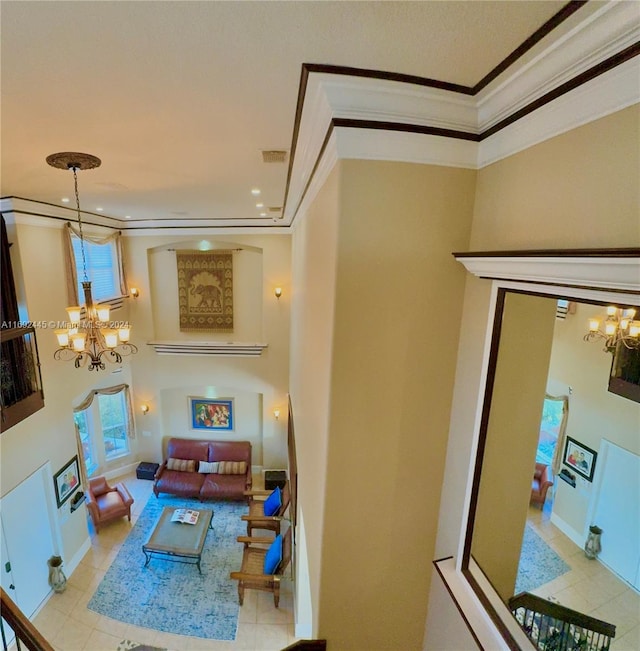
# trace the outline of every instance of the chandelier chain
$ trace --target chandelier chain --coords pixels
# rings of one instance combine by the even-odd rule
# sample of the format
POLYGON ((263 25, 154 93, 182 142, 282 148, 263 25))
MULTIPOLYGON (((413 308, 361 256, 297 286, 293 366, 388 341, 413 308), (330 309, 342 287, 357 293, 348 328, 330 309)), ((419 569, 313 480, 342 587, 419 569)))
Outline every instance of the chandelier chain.
POLYGON ((74 186, 77 212, 79 229, 81 248, 83 268, 83 280, 86 281, 88 280, 83 234, 81 216, 78 187, 77 173, 77 169, 74 165, 72 168, 74 179, 74 186))

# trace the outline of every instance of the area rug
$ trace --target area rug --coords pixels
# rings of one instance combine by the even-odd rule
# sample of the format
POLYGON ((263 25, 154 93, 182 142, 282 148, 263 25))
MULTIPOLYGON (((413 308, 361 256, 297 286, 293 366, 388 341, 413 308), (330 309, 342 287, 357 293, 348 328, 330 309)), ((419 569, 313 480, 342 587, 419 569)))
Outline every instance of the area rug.
POLYGON ((552 549, 539 536, 528 523, 525 528, 515 588, 515 594, 522 592, 530 592, 571 570, 570 566, 552 549))
POLYGON ((229 572, 240 570, 243 546, 236 541, 237 536, 247 534, 241 516, 247 509, 245 504, 225 502, 205 502, 169 496, 151 496, 134 526, 88 604, 88 609, 116 620, 151 629, 183 635, 219 640, 235 640, 239 609, 237 594, 237 583, 229 578, 229 572), (199 574, 196 564, 175 563, 154 557, 147 568, 142 548, 165 506, 213 509, 212 529, 208 532, 201 563, 202 574, 199 574))
POLYGON ((118 646, 116 651, 167 651, 167 649, 142 644, 138 644, 130 640, 123 640, 118 646))

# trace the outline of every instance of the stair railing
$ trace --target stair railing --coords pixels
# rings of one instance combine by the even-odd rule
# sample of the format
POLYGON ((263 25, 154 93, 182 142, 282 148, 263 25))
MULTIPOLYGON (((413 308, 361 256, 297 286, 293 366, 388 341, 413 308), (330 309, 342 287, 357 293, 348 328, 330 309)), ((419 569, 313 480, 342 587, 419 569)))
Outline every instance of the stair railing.
POLYGON ((509 608, 531 641, 542 651, 608 651, 616 630, 615 625, 602 621, 543 598, 524 592, 509 599, 509 608))
POLYGON ((15 647, 16 651, 20 651, 23 647, 30 651, 55 651, 47 641, 29 620, 2 588, 0 586, 0 632, 4 651, 8 650, 10 643, 13 649, 13 642, 9 640, 5 628, 5 622, 11 630, 15 636, 15 647))

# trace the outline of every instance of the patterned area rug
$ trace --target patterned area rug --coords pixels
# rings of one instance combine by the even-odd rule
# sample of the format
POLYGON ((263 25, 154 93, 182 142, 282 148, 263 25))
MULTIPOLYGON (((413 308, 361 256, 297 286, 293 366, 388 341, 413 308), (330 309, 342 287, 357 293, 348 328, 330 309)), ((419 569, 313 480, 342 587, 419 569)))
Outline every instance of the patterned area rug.
POLYGON ((246 529, 240 517, 248 509, 243 503, 221 502, 205 502, 169 496, 151 496, 136 523, 88 604, 89 609, 116 620, 160 631, 218 640, 235 640, 239 608, 237 597, 237 583, 229 578, 229 572, 240 569, 242 557, 242 545, 236 541, 237 535, 246 535, 246 529), (145 558, 142 548, 165 506, 213 509, 212 529, 208 532, 201 563, 202 576, 194 564, 177 563, 153 557, 148 567, 144 568, 145 558))
POLYGON ((515 589, 515 594, 522 592, 530 592, 571 570, 570 566, 562 560, 558 554, 549 547, 539 535, 535 533, 532 527, 527 523, 524 534, 515 589))
POLYGON ((123 640, 118 646, 116 651, 167 651, 166 649, 158 647, 145 645, 136 643, 129 640, 123 640))

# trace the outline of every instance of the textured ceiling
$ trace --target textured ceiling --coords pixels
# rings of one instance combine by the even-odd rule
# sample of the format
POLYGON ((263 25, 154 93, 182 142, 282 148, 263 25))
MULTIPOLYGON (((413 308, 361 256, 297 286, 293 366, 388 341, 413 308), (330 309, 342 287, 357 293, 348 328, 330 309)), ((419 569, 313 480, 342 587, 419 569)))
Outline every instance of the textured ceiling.
MULTIPOLYGON (((46 165, 46 155, 60 151, 86 151, 103 159, 100 169, 80 173, 80 191, 83 210, 92 211, 101 205, 106 215, 120 219, 234 219, 239 223, 259 216, 250 188, 261 187, 265 207, 283 205, 287 165, 262 163, 261 149, 290 149, 302 63, 350 66, 416 75, 471 86, 478 82, 566 3, 559 1, 292 2, 15 2, 3 0, 1 4, 1 194, 59 204, 73 192, 71 175, 46 165)), ((263 223, 274 223, 271 215, 263 223)))

